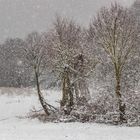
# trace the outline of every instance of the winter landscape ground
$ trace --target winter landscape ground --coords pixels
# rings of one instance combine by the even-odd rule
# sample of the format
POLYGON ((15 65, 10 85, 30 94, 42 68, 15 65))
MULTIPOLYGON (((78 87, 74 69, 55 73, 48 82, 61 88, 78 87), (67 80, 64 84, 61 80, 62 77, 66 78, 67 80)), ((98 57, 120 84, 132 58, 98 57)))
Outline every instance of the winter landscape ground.
MULTIPOLYGON (((27 89, 2 88, 0 90, 1 93, 0 98, 0 140, 140 140, 140 128, 138 127, 131 127, 115 126, 100 124, 90 123, 44 123, 39 121, 35 119, 30 120, 32 119, 25 118, 33 107, 34 107, 39 110, 40 106, 37 95, 35 95, 35 90, 27 89)), ((48 102, 56 106, 60 96, 60 93, 55 91, 48 91, 47 96, 48 102)))

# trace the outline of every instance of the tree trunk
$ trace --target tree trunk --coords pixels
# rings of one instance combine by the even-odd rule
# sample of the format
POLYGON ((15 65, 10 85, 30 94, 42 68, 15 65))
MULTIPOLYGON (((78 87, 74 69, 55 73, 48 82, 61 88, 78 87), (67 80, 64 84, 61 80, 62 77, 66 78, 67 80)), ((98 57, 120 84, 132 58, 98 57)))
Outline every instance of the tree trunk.
POLYGON ((121 92, 120 79, 120 75, 117 75, 116 73, 116 90, 115 88, 116 95, 118 99, 118 106, 120 114, 119 115, 119 121, 121 124, 126 121, 125 116, 125 104, 122 103, 122 97, 121 92))
POLYGON ((62 78, 62 94, 61 107, 65 106, 68 101, 68 94, 66 90, 66 79, 65 72, 62 78))
POLYGON ((46 115, 50 115, 48 111, 47 106, 45 103, 45 99, 44 99, 40 89, 39 78, 38 73, 35 67, 35 73, 36 81, 37 91, 39 99, 40 102, 42 106, 44 111, 46 114, 46 115))
POLYGON ((70 114, 70 113, 72 109, 73 103, 74 105, 73 100, 73 95, 70 82, 69 74, 69 70, 70 69, 66 68, 65 67, 63 77, 62 82, 63 80, 62 87, 62 96, 61 107, 65 107, 64 106, 66 107, 65 114, 70 114))
POLYGON ((88 86, 85 80, 84 81, 84 77, 83 80, 79 81, 79 84, 80 96, 85 98, 87 102, 88 101, 91 99, 90 92, 88 88, 88 86))
POLYGON ((80 97, 79 88, 78 83, 77 81, 74 85, 74 91, 75 95, 75 99, 77 102, 80 97))
POLYGON ((80 73, 80 75, 76 73, 74 74, 74 78, 77 79, 79 77, 83 77, 83 79, 77 81, 74 85, 75 97, 76 95, 76 101, 80 100, 79 99, 84 97, 87 101, 90 99, 90 94, 87 83, 86 82, 83 76, 84 76, 84 64, 85 60, 83 54, 79 54, 75 59, 74 69, 80 73))

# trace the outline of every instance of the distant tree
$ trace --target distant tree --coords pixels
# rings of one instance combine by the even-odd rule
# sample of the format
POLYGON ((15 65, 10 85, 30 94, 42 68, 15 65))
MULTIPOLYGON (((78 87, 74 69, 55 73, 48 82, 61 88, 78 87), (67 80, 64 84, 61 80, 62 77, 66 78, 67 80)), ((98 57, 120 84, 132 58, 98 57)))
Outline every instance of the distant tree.
POLYGON ((25 70, 22 61, 22 54, 21 49, 24 45, 24 41, 22 39, 16 38, 14 39, 8 39, 1 45, 0 50, 0 68, 1 66, 0 75, 0 80, 1 78, 0 86, 9 86, 18 87, 26 85, 26 81, 25 79, 30 76, 25 77, 25 70))
POLYGON ((89 32, 90 39, 95 41, 96 45, 104 49, 104 50, 112 64, 114 71, 114 75, 116 83, 116 85, 115 90, 118 101, 118 106, 120 114, 120 123, 121 123, 126 120, 125 119, 124 117, 125 113, 125 105, 122 100, 121 85, 122 75, 124 72, 124 68, 134 55, 135 50, 138 37, 138 25, 135 17, 131 11, 117 4, 113 4, 115 5, 111 5, 111 8, 102 8, 102 9, 98 14, 98 15, 93 21, 90 25, 89 32))
POLYGON ((133 3, 131 8, 134 13, 140 22, 140 1, 139 0, 135 0, 134 3, 133 3))

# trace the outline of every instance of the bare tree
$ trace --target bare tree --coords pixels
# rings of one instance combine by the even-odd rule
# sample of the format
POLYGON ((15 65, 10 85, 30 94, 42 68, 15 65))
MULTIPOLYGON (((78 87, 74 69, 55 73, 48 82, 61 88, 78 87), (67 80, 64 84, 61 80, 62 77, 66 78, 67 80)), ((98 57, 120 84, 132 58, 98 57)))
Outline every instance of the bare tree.
POLYGON ((47 38, 47 44, 49 51, 50 60, 51 68, 61 81, 62 89, 62 97, 61 106, 68 106, 69 109, 73 106, 75 97, 75 96, 79 97, 77 95, 80 94, 86 98, 87 94, 89 95, 89 92, 88 87, 85 82, 85 80, 92 72, 94 65, 95 67, 95 63, 94 59, 91 60, 87 57, 85 57, 86 55, 84 50, 86 46, 84 43, 85 35, 83 31, 80 26, 75 23, 71 20, 64 18, 57 17, 55 24, 54 22, 54 27, 48 34, 46 38, 47 38), (76 95, 74 95, 75 92, 76 95))
POLYGON ((108 56, 109 59, 112 63, 114 71, 114 76, 116 81, 116 85, 115 90, 118 101, 118 105, 120 113, 120 123, 121 123, 126 119, 124 118, 125 112, 125 105, 122 100, 121 85, 122 75, 124 68, 124 67, 129 60, 134 56, 134 52, 135 50, 138 37, 138 28, 135 16, 134 16, 130 10, 123 7, 117 4, 113 4, 115 5, 111 5, 111 8, 102 8, 98 15, 93 21, 90 25, 89 31, 89 35, 91 39, 94 39, 95 43, 100 47, 102 47, 108 56))
POLYGON ((40 88, 40 78, 45 71, 47 62, 46 48, 43 41, 43 36, 37 33, 38 32, 34 32, 30 34, 29 34, 25 42, 24 52, 26 60, 26 62, 24 63, 28 64, 26 65, 32 68, 35 76, 37 91, 39 99, 40 102, 46 114, 49 115, 49 110, 48 112, 47 104, 44 98, 40 88))
POLYGON ((73 97, 70 78, 71 74, 72 60, 73 56, 78 53, 78 48, 79 48, 78 44, 79 44, 78 40, 80 32, 80 27, 76 26, 74 22, 72 21, 68 22, 67 19, 62 19, 59 17, 57 17, 56 21, 54 24, 54 29, 51 30, 48 34, 47 39, 47 43, 49 51, 50 60, 51 68, 58 77, 60 77, 62 88, 62 98, 61 105, 62 107, 66 106, 70 109, 73 104, 73 97))

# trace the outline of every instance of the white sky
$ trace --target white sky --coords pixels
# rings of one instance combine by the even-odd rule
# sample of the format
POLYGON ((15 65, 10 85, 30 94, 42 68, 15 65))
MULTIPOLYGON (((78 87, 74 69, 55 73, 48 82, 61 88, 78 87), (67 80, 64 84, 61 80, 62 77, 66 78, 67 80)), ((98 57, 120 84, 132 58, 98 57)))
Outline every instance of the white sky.
MULTIPOLYGON (((0 0, 0 41, 4 40, 8 37, 23 37, 27 34, 33 31, 47 31, 47 30, 50 26, 56 14, 61 15, 67 16, 74 19, 79 23, 83 25, 87 25, 89 22, 92 16, 94 16, 99 9, 103 6, 109 6, 111 2, 115 2, 115 0, 4 0, 0 0)), ((134 1, 135 0, 116 0, 117 2, 121 3, 126 6, 130 6, 134 1)))

